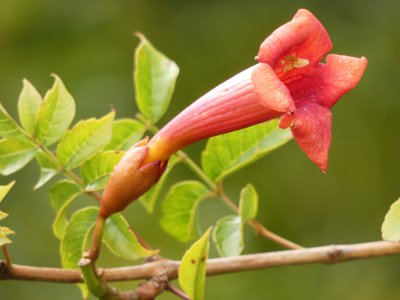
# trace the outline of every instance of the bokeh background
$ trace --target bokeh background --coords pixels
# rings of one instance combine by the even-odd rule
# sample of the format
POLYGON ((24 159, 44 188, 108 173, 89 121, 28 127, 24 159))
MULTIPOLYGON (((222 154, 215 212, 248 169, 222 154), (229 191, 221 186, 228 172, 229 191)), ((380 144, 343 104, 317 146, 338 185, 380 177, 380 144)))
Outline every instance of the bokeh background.
MULTIPOLYGON (((365 75, 357 88, 342 99, 334 108, 333 138, 328 175, 322 174, 292 142, 228 179, 225 185, 229 195, 236 199, 241 187, 252 181, 260 195, 259 220, 269 228, 305 246, 313 246, 337 243, 354 243, 380 239, 380 225, 390 205, 400 194, 398 180, 400 176, 399 98, 400 66, 400 2, 395 0, 299 1, 273 0, 143 1, 88 0, 84 1, 16 0, 0 0, 0 100, 15 117, 17 100, 23 78, 29 79, 43 95, 52 84, 51 73, 59 74, 77 102, 77 119, 107 114, 111 106, 115 107, 118 117, 131 117, 137 112, 132 81, 133 50, 138 41, 132 34, 141 30, 156 47, 178 63, 181 71, 170 109, 159 125, 164 123, 192 101, 217 84, 251 64, 261 41, 277 27, 290 20, 298 8, 308 8, 321 20, 328 30, 334 43, 334 53, 368 57, 369 65, 365 75)), ((357 300, 400 299, 400 257, 389 257, 330 266, 322 265, 294 266, 207 278, 206 299, 353 299, 357 300)), ((2 205, 2 209, 11 215, 4 223, 18 232, 9 248, 15 263, 59 267, 58 242, 51 232, 51 225, 54 215, 48 200, 48 186, 32 193, 32 188, 38 177, 38 167, 32 162, 28 167, 8 178, 1 178, 0 182, 5 183, 16 177, 17 184, 2 205)), ((148 215, 138 203, 134 203, 125 214, 128 220, 154 247, 161 247, 163 255, 177 260, 189 245, 182 245, 165 234, 158 225, 159 204, 154 215, 148 215)), ((29 299, 80 299, 80 291, 72 285, 9 281, 0 283, 0 299, 8 300, 29 299)), ((217 199, 202 203, 200 217, 202 225, 212 224, 218 217, 230 213, 217 199)), ((277 250, 277 246, 256 236, 252 231, 246 230, 246 253, 277 250)), ((184 178, 196 178, 182 165, 174 171, 168 183, 184 178)), ((112 257, 105 252, 101 263, 109 267, 129 263, 112 257)), ((198 161, 205 142, 188 148, 188 152, 198 161)), ((175 299, 172 295, 165 293, 159 299, 175 299)), ((119 286, 132 289, 131 283, 119 286)))

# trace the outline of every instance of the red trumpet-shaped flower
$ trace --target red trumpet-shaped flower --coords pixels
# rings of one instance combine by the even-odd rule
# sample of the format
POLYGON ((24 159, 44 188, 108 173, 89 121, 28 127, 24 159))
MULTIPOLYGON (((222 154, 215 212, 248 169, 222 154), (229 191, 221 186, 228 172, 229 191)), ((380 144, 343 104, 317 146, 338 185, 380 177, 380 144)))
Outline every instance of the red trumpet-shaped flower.
MULTIPOLYGON (((325 172, 327 167, 328 153, 331 141, 331 117, 330 108, 347 92, 356 86, 366 67, 367 61, 364 57, 360 58, 338 55, 327 55, 325 64, 321 62, 325 54, 333 48, 328 34, 323 26, 308 10, 300 9, 292 20, 276 30, 261 44, 257 58, 259 63, 238 74, 207 93, 189 106, 157 133, 147 144, 140 144, 140 159, 131 160, 135 171, 129 171, 121 165, 128 160, 123 159, 112 174, 109 184, 105 191, 102 204, 115 202, 122 203, 122 209, 157 181, 165 168, 165 164, 170 156, 180 149, 196 141, 261 123, 280 116, 280 128, 290 128, 296 141, 305 154, 325 172), (129 182, 140 187, 140 191, 124 193, 124 201, 120 201, 116 186, 123 187, 118 182, 129 182), (132 181, 147 178, 143 185, 132 181), (130 176, 129 180, 119 171, 122 169, 130 176)), ((113 208, 111 213, 122 210, 113 208)))

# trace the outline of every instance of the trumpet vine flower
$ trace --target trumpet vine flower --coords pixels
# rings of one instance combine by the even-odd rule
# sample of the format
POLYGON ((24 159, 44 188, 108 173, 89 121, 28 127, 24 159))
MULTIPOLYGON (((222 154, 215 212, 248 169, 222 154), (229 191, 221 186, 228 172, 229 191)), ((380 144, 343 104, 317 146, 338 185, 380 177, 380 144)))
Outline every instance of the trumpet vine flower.
POLYGON ((290 128, 297 143, 307 156, 324 172, 327 168, 329 147, 331 143, 331 126, 332 118, 330 109, 342 96, 356 86, 361 78, 367 65, 367 59, 331 54, 325 58, 325 62, 320 62, 333 46, 326 30, 313 14, 304 9, 300 9, 291 21, 276 29, 261 45, 257 57, 258 63, 236 75, 207 93, 189 106, 166 125, 149 141, 143 141, 130 149, 114 170, 103 196, 100 212, 104 217, 121 210, 147 190, 156 182, 164 170, 169 157, 182 148, 197 141, 257 124, 280 117, 280 128, 290 128))

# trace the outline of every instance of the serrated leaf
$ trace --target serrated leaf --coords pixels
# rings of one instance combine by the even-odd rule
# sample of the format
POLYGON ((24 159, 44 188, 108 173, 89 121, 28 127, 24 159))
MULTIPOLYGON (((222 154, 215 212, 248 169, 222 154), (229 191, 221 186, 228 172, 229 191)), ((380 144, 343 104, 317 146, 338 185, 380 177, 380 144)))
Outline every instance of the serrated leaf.
POLYGON ((195 218, 196 216, 196 210, 199 203, 209 192, 206 186, 199 182, 195 181, 183 181, 176 184, 171 187, 164 200, 162 206, 161 227, 168 233, 180 241, 183 242, 196 238, 197 234, 195 218))
POLYGON ((22 125, 29 134, 34 135, 35 133, 38 114, 42 101, 42 97, 36 89, 28 80, 24 79, 23 82, 23 88, 20 94, 18 102, 18 106, 19 118, 22 125))
POLYGON ((94 191, 103 189, 107 184, 110 175, 114 167, 119 161, 124 154, 124 151, 106 151, 99 154, 84 162, 80 169, 80 173, 83 180, 85 184, 85 189, 89 191, 94 191))
POLYGON ((145 128, 143 124, 135 120, 131 119, 119 119, 114 121, 112 128, 112 138, 108 145, 105 148, 105 150, 127 150, 141 139, 145 131, 145 128))
POLYGON ((398 242, 400 241, 400 199, 399 199, 393 203, 390 208, 386 215, 381 229, 382 231, 382 236, 383 240, 389 241, 398 242))
POLYGON ((148 191, 142 196, 139 199, 139 201, 144 207, 148 213, 153 213, 156 202, 169 174, 173 167, 178 163, 179 163, 179 159, 174 156, 172 156, 169 160, 167 169, 165 170, 158 183, 156 184, 148 191))
POLYGON ((50 193, 50 197, 52 205, 56 212, 56 216, 53 225, 53 231, 56 236, 61 239, 64 233, 66 227, 68 223, 66 216, 67 210, 73 201, 83 192, 81 188, 75 183, 67 180, 64 180, 57 183, 51 188, 50 193))
POLYGON ((7 112, 0 102, 0 138, 18 139, 24 137, 23 131, 18 125, 15 121, 7 112))
POLYGON ((69 127, 75 115, 75 103, 73 98, 67 90, 59 77, 53 74, 55 80, 53 86, 46 94, 39 110, 36 129, 36 136, 38 140, 42 142, 47 146, 51 145, 58 141, 69 127))
POLYGON ((279 129, 277 120, 273 120, 268 122, 234 132, 209 139, 206 147, 202 154, 202 168, 213 181, 218 181, 246 166, 254 162, 292 139, 291 131, 279 129))
POLYGON ((13 234, 15 234, 15 232, 10 229, 6 227, 1 227, 0 225, 0 247, 4 245, 12 243, 12 241, 6 236, 13 234))
POLYGON ((209 248, 209 238, 212 228, 210 227, 198 241, 196 241, 184 255, 181 261, 181 264, 178 271, 178 277, 179 283, 182 288, 189 297, 193 300, 200 300, 204 299, 204 295, 206 272, 206 265, 208 256, 209 248))
POLYGON ((100 119, 93 118, 79 122, 70 130, 64 135, 57 148, 56 154, 60 161, 65 167, 67 169, 72 169, 82 164, 86 160, 92 157, 104 148, 110 141, 112 133, 112 125, 115 114, 113 111, 100 119))
POLYGON ((32 160, 36 154, 37 150, 33 144, 27 140, 0 140, 0 174, 5 175, 9 175, 19 170, 32 160))
POLYGON ((226 216, 218 220, 216 224, 215 228, 213 232, 213 240, 220 255, 226 257, 231 256, 235 256, 239 255, 243 250, 244 246, 243 239, 242 222, 240 216, 226 216))
POLYGON ((249 184, 247 184, 241 191, 240 196, 239 209, 239 213, 241 217, 243 223, 250 219, 254 219, 256 217, 258 209, 258 195, 256 190, 253 185, 249 184))
POLYGON ((1 185, 0 188, 0 202, 1 202, 11 189, 15 183, 15 181, 10 182, 9 184, 5 185, 1 185))
POLYGON ((169 105, 174 89, 179 70, 178 66, 155 48, 142 34, 138 34, 140 42, 135 51, 134 79, 136 96, 136 101, 141 112, 155 123, 164 115, 169 105))
POLYGON ((104 232, 103 240, 106 245, 113 254, 119 257, 129 260, 135 260, 157 254, 159 252, 156 250, 149 250, 144 248, 138 241, 135 235, 130 231, 128 222, 124 219, 122 215, 118 214, 114 214, 109 218, 107 219, 104 232))
POLYGON ((57 174, 60 172, 54 162, 50 159, 48 157, 42 150, 39 150, 36 155, 36 159, 39 165, 40 169, 40 176, 38 181, 34 187, 34 189, 37 189, 41 187, 57 174))

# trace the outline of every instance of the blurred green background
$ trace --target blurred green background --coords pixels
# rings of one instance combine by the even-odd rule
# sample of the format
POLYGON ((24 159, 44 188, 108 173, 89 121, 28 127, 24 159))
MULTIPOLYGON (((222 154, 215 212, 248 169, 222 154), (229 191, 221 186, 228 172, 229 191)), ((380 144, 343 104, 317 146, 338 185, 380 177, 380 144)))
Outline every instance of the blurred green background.
MULTIPOLYGON (((278 26, 290 20, 298 8, 308 8, 319 18, 329 31, 334 44, 333 53, 368 57, 369 65, 365 75, 357 88, 342 99, 334 108, 333 138, 328 175, 322 174, 292 142, 228 179, 225 185, 229 195, 236 199, 239 191, 248 182, 253 182, 260 195, 259 220, 269 228, 302 245, 313 246, 337 243, 354 243, 380 239, 380 225, 390 205, 400 194, 398 180, 400 173, 400 133, 398 88, 400 80, 400 2, 393 0, 301 1, 273 0, 145 1, 88 0, 84 1, 16 0, 0 0, 0 100, 15 117, 17 98, 24 78, 29 79, 43 94, 52 84, 51 73, 59 74, 77 102, 77 120, 94 116, 99 117, 115 107, 118 117, 132 117, 136 111, 132 81, 132 57, 137 40, 132 33, 142 31, 156 47, 178 63, 181 69, 172 105, 160 126, 195 99, 225 79, 252 64, 260 42, 278 26)), ((294 266, 207 278, 206 299, 388 299, 400 299, 400 257, 390 257, 330 266, 322 265, 294 266)), ((32 188, 38 177, 38 167, 32 162, 28 167, 8 178, 0 178, 1 184, 17 178, 17 184, 2 205, 2 209, 11 215, 4 223, 17 232, 9 249, 15 263, 59 267, 58 242, 51 232, 51 225, 54 215, 48 200, 48 186, 32 193, 32 188)), ((163 255, 178 260, 188 246, 180 244, 162 232, 158 224, 159 204, 154 215, 148 215, 138 203, 134 203, 124 215, 153 247, 161 247, 163 255)), ((79 299, 80 291, 72 285, 8 281, 0 283, 0 299, 79 299)), ((202 225, 212 224, 219 217, 229 212, 221 202, 211 200, 202 203, 200 216, 202 225)), ((246 253, 276 250, 277 246, 256 236, 252 231, 246 230, 246 253)), ((168 182, 195 176, 182 165, 174 171, 168 182)), ((101 265, 108 266, 128 264, 104 253, 101 265)), ((204 142, 188 148, 188 152, 198 161, 204 142)), ((172 295, 165 293, 159 299, 175 299, 172 295)), ((124 283, 121 287, 132 288, 132 284, 124 283)))

